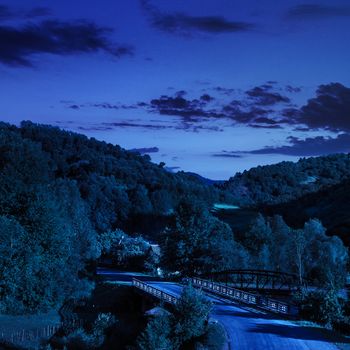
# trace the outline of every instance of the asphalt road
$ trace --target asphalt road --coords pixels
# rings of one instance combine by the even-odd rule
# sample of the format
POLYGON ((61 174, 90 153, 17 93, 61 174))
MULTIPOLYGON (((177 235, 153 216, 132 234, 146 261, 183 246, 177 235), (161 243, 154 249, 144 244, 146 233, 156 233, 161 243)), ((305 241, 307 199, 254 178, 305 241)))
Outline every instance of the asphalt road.
MULTIPOLYGON (((213 309, 211 317, 219 322, 225 327, 230 343, 230 349, 235 350, 338 350, 338 347, 328 341, 322 333, 317 329, 310 327, 301 327, 289 321, 281 319, 268 313, 253 310, 249 308, 226 302, 215 297, 207 296, 213 303, 213 309)), ((161 282, 150 282, 150 284, 177 297, 181 294, 182 286, 173 283, 161 282)))

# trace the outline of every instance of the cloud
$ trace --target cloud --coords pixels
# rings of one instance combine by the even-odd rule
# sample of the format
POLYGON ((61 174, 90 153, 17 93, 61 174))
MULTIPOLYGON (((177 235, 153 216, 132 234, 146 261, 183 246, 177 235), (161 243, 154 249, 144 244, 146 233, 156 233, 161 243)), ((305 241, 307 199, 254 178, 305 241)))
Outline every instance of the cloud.
POLYGON ((327 154, 342 153, 346 153, 350 152, 350 134, 345 133, 339 135, 335 138, 320 136, 313 138, 300 139, 295 137, 289 137, 288 140, 291 144, 279 147, 268 147, 248 152, 248 153, 253 154, 277 154, 295 156, 317 156, 327 154))
POLYGON ((254 122, 257 123, 263 124, 274 125, 278 124, 278 122, 270 118, 264 117, 259 117, 255 119, 254 122))
POLYGON ((207 102, 210 102, 214 100, 214 97, 213 97, 208 94, 203 94, 200 98, 200 100, 207 102))
POLYGON ((228 96, 234 93, 235 91, 235 89, 231 88, 227 88, 219 86, 215 87, 214 86, 213 90, 218 92, 224 95, 227 95, 228 96))
POLYGON ((163 95, 159 98, 151 100, 147 105, 150 111, 158 113, 162 115, 166 115, 179 116, 185 118, 190 119, 194 117, 211 118, 217 118, 224 117, 224 114, 216 110, 212 109, 207 109, 208 104, 214 100, 214 98, 207 94, 202 95, 199 99, 189 99, 185 98, 186 92, 184 91, 180 91, 181 93, 177 92, 174 96, 163 95))
POLYGON ((52 13, 50 9, 46 7, 35 7, 29 10, 13 10, 8 7, 9 6, 4 5, 0 5, 0 21, 3 21, 15 19, 34 19, 40 17, 46 17, 51 15, 52 13))
POLYGON ((105 52, 116 57, 120 57, 126 55, 132 55, 133 51, 131 47, 120 45, 115 45, 106 37, 112 30, 108 28, 100 27, 88 21, 64 22, 51 20, 53 21, 45 21, 38 24, 28 24, 22 27, 4 26, 0 26, 0 62, 13 66, 33 66, 32 56, 39 54, 51 54, 63 56, 75 54, 105 52))
POLYGON ((128 150, 131 152, 138 153, 142 154, 157 153, 159 152, 159 148, 157 147, 149 147, 147 148, 136 148, 128 150))
POLYGON ((105 103, 95 103, 90 106, 103 109, 116 109, 116 110, 120 109, 120 106, 115 104, 105 103))
POLYGON ((218 153, 212 154, 212 157, 231 158, 240 158, 244 157, 242 155, 229 152, 225 151, 220 152, 222 153, 218 153))
POLYGON ((302 107, 300 111, 297 111, 293 117, 297 119, 298 122, 315 129, 320 128, 329 129, 339 131, 346 131, 350 130, 350 89, 339 83, 332 83, 325 85, 320 85, 316 92, 316 97, 309 100, 306 105, 302 107))
POLYGON ((257 105, 264 106, 271 106, 280 103, 290 103, 290 99, 288 97, 284 96, 277 92, 271 91, 273 85, 267 84, 264 85, 258 86, 246 91, 246 95, 253 99, 255 104, 257 105))
POLYGON ((286 85, 285 90, 290 93, 297 93, 302 91, 302 88, 300 87, 295 87, 290 85, 286 85))
POLYGON ((317 4, 302 4, 292 7, 287 13, 287 17, 291 19, 323 19, 335 17, 346 17, 350 16, 350 6, 328 6, 317 4))
POLYGON ((173 96, 163 95, 159 98, 150 100, 150 103, 144 103, 143 106, 150 111, 161 115, 178 116, 190 121, 200 121, 207 118, 224 119, 222 118, 230 119, 238 123, 248 123, 253 122, 261 124, 278 124, 273 119, 269 118, 262 119, 261 117, 271 114, 274 110, 261 108, 260 106, 261 98, 255 105, 255 101, 242 101, 234 100, 229 103, 222 102, 207 94, 202 95, 199 99, 189 99, 185 97, 186 93, 187 92, 181 91, 181 94, 177 93, 173 96), (211 103, 216 100, 214 107, 211 103))
POLYGON ((69 105, 68 108, 75 110, 79 110, 80 108, 80 106, 75 104, 71 105, 69 105))
POLYGON ((171 126, 162 125, 150 124, 139 123, 123 122, 113 122, 107 123, 107 122, 101 124, 105 126, 105 127, 116 128, 121 128, 119 127, 126 128, 135 128, 150 129, 155 130, 172 129, 175 127, 171 126))
POLYGON ((178 34, 187 36, 199 33, 220 34, 225 33, 242 32, 251 30, 254 26, 250 23, 237 21, 232 21, 220 16, 191 16, 180 12, 171 14, 161 12, 159 9, 152 5, 149 0, 140 0, 141 6, 146 12, 152 25, 156 28, 162 31, 174 34, 178 34))
POLYGON ((249 127, 257 129, 282 129, 282 126, 280 125, 269 125, 253 124, 248 124, 249 127))

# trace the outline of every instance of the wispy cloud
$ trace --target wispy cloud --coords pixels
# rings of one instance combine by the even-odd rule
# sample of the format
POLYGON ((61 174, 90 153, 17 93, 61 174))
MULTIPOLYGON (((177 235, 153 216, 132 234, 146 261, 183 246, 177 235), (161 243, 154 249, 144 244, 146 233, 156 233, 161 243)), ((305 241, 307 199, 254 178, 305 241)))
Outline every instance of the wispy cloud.
POLYGON ((304 4, 300 4, 289 9, 287 13, 287 17, 291 19, 323 19, 335 17, 346 17, 350 16, 350 6, 337 6, 329 5, 329 6, 313 3, 308 3, 304 4))
POLYGON ((284 96, 277 92, 273 91, 272 90, 273 86, 269 84, 265 84, 265 85, 258 86, 246 91, 246 93, 249 97, 249 98, 253 99, 255 104, 257 105, 264 106, 271 106, 280 103, 289 103, 290 99, 286 96, 284 96))
POLYGON ((123 45, 117 45, 110 41, 107 35, 113 31, 109 28, 100 27, 93 23, 86 21, 64 22, 54 20, 50 20, 35 24, 31 23, 20 27, 0 25, 0 62, 13 66, 33 66, 32 59, 34 55, 43 54, 51 54, 63 56, 77 54, 88 54, 100 51, 107 53, 115 57, 119 57, 133 54, 133 48, 123 45))
POLYGON ((276 147, 270 146, 259 149, 254 150, 247 152, 231 152, 230 154, 234 155, 247 154, 265 155, 272 154, 276 154, 294 156, 315 156, 327 154, 342 153, 346 153, 350 152, 350 134, 345 133, 339 135, 335 138, 322 136, 318 136, 313 138, 311 137, 305 139, 301 139, 296 137, 290 137, 286 140, 290 143, 288 145, 280 146, 276 147))
POLYGON ((148 0, 140 0, 141 5, 149 18, 152 26, 160 30, 168 33, 189 36, 200 33, 219 34, 226 33, 245 32, 250 30, 255 26, 251 23, 239 21, 232 21, 220 16, 193 16, 181 12, 175 13, 163 13, 148 0))

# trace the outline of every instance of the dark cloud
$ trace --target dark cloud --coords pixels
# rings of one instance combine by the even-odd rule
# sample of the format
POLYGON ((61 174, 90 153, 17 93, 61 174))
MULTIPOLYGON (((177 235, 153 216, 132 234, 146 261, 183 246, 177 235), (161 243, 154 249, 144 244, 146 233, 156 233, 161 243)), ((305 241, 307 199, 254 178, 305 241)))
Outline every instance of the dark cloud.
POLYGON ((78 126, 77 129, 83 131, 91 132, 100 131, 109 131, 113 130, 113 127, 109 126, 78 126))
MULTIPOLYGON (((189 132, 193 132, 197 133, 203 131, 221 132, 223 130, 216 126, 212 126, 200 125, 198 123, 194 123, 186 121, 183 121, 177 124, 170 125, 166 125, 145 123, 141 123, 137 121, 121 121, 119 122, 104 122, 96 124, 88 125, 82 125, 78 126, 78 129, 84 131, 107 131, 114 130, 120 128, 137 128, 147 130, 180 130, 189 132)), ((143 153, 153 153, 158 152, 154 146, 150 148, 145 148, 135 149, 132 151, 143 153)))
POLYGON ((296 156, 315 156, 327 154, 342 153, 346 153, 350 152, 350 134, 344 134, 339 135, 335 138, 320 136, 313 138, 307 138, 303 140, 295 137, 290 137, 288 138, 290 145, 283 146, 279 147, 267 147, 262 149, 256 150, 249 152, 251 154, 278 154, 296 156))
POLYGON ((140 123, 122 122, 112 122, 110 123, 102 123, 103 126, 108 127, 113 129, 116 128, 124 127, 131 128, 137 128, 148 129, 157 130, 172 129, 175 127, 163 125, 147 124, 140 123))
POLYGON ((341 131, 346 131, 350 130, 350 89, 339 83, 331 83, 326 85, 320 85, 316 92, 316 97, 309 100, 306 105, 302 107, 300 111, 295 113, 292 117, 297 118, 298 122, 315 129, 320 128, 341 131))
MULTIPOLYGON (((269 114, 273 111, 271 110, 267 110, 256 107, 253 107, 246 111, 237 108, 231 112, 231 118, 240 123, 249 123, 255 121, 253 122, 261 123, 262 121, 261 117, 269 114)), ((225 110, 227 110, 227 106, 223 108, 225 108, 225 110)))
POLYGON ((248 124, 249 127, 257 129, 282 129, 282 126, 277 124, 275 125, 269 125, 253 124, 248 124))
POLYGON ((295 130, 293 131, 297 131, 306 132, 311 131, 313 130, 307 127, 297 127, 293 129, 295 130))
POLYGON ((213 99, 210 95, 203 95, 198 99, 188 99, 182 96, 186 94, 183 90, 182 94, 177 93, 175 96, 170 96, 164 95, 157 99, 151 100, 148 106, 151 111, 158 113, 162 115, 167 115, 178 116, 189 119, 193 117, 216 118, 225 117, 224 114, 219 112, 215 110, 209 110, 205 108, 213 99))
POLYGON ((52 21, 45 21, 38 24, 28 24, 22 27, 4 26, 0 26, 0 43, 1 47, 0 54, 0 62, 8 65, 17 66, 33 66, 32 55, 39 54, 53 54, 62 56, 66 55, 86 53, 94 53, 100 51, 113 55, 115 57, 120 57, 124 55, 131 55, 133 51, 130 47, 114 45, 106 36, 112 31, 108 28, 99 27, 93 23, 85 21, 68 22, 52 21))
POLYGON ((346 17, 350 16, 350 6, 328 6, 317 4, 302 4, 291 8, 288 12, 287 16, 292 19, 324 19, 334 17, 346 17))
MULTIPOLYGON (((199 122, 204 119, 212 118, 221 119, 229 119, 235 122, 249 125, 252 124, 252 127, 270 127, 275 124, 274 128, 279 128, 280 120, 275 120, 269 116, 274 114, 274 110, 270 108, 261 108, 262 103, 266 107, 272 103, 272 98, 275 104, 277 100, 288 101, 284 97, 267 90, 273 89, 271 84, 266 84, 265 88, 261 87, 257 87, 264 92, 259 91, 259 94, 254 94, 254 97, 249 100, 233 100, 226 105, 223 101, 220 105, 220 100, 215 98, 208 94, 204 94, 196 99, 190 99, 186 97, 187 93, 184 91, 177 92, 174 96, 163 95, 156 99, 152 99, 149 103, 139 102, 137 106, 142 107, 151 112, 162 115, 177 116, 181 117, 185 120, 192 122, 199 122), (216 104, 212 105, 211 102, 215 100, 216 104)), ((255 88, 250 91, 257 91, 255 88)))
POLYGON ((236 90, 232 88, 228 88, 217 86, 218 87, 214 87, 213 90, 218 92, 224 95, 227 95, 228 96, 234 93, 235 91, 236 90))
POLYGON ((278 122, 277 121, 270 118, 264 117, 259 117, 255 119, 254 122, 257 123, 263 124, 274 125, 278 124, 278 122))
POLYGON ((263 84, 265 85, 258 86, 246 91, 246 95, 253 99, 255 104, 257 105, 266 106, 271 106, 280 103, 290 103, 290 99, 288 97, 284 96, 277 92, 271 91, 272 87, 270 84, 263 84))
POLYGON ((231 158, 242 158, 243 156, 239 154, 237 154, 225 151, 222 151, 222 153, 218 153, 212 154, 212 157, 231 158))
POLYGON ((104 109, 116 109, 116 110, 120 109, 120 106, 118 105, 107 103, 94 103, 96 104, 92 104, 92 108, 93 107, 104 109))
POLYGON ((300 87, 295 87, 290 85, 286 85, 285 90, 290 93, 297 93, 302 91, 302 88, 300 87))
POLYGON ((80 106, 75 104, 71 105, 67 107, 74 110, 79 110, 80 108, 80 106))
POLYGON ((297 119, 299 114, 300 114, 300 110, 296 108, 286 108, 282 110, 281 114, 285 117, 286 117, 286 122, 290 124, 292 124, 297 123, 297 119))
POLYGON ((156 153, 160 152, 158 147, 149 147, 147 148, 138 148, 130 149, 129 151, 131 152, 143 154, 156 153))
POLYGON ((232 100, 230 103, 223 106, 223 111, 227 112, 228 113, 236 113, 240 111, 240 109, 243 105, 243 101, 236 100, 232 100))
POLYGON ((213 97, 208 94, 203 94, 200 98, 201 100, 206 102, 210 102, 214 100, 214 97, 213 97))
POLYGON ((249 31, 254 27, 251 23, 236 21, 231 21, 219 16, 192 16, 181 13, 167 14, 169 13, 163 13, 153 6, 149 0, 140 0, 141 5, 149 17, 152 25, 156 28, 169 33, 184 35, 191 35, 198 32, 214 34, 231 33, 236 32, 249 31))

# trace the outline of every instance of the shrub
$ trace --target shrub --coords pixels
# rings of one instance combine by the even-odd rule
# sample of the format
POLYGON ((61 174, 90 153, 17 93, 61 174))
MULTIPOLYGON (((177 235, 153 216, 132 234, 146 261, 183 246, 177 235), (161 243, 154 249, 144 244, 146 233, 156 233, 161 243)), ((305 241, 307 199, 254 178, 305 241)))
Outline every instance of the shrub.
POLYGON ((330 290, 326 292, 315 292, 307 294, 301 297, 300 302, 300 310, 301 316, 312 321, 325 325, 330 328, 334 326, 335 324, 344 320, 343 309, 343 300, 338 296, 336 291, 330 290))

